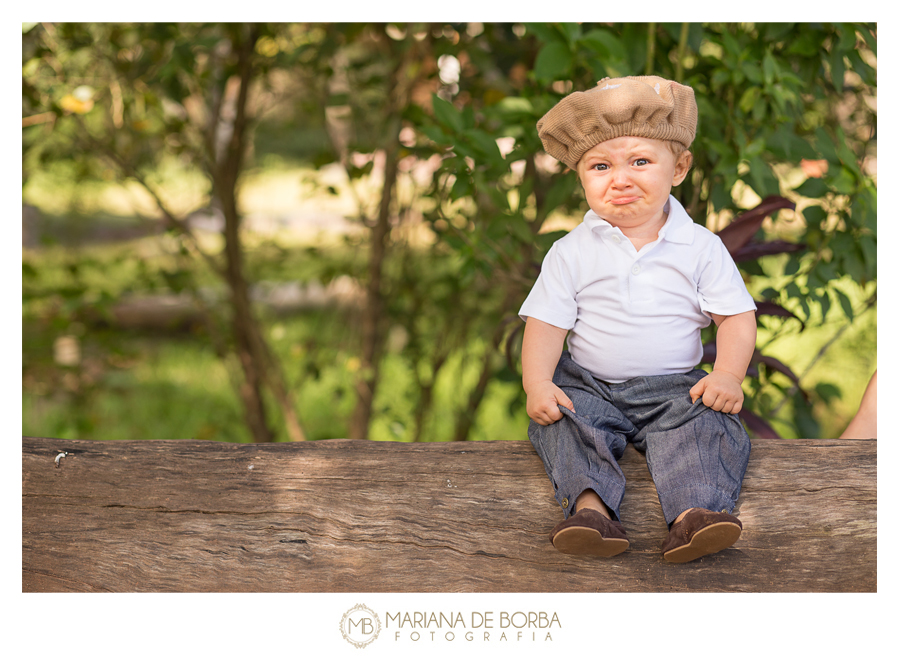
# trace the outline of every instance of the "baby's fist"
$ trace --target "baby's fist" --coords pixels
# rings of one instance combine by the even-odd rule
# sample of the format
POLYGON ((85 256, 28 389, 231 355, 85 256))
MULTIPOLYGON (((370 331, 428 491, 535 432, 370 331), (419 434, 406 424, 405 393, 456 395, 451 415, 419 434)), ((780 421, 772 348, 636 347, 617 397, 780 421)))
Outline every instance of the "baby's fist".
POLYGON ((559 409, 560 405, 574 412, 574 405, 568 396, 558 387, 549 380, 538 384, 526 391, 527 395, 526 411, 531 419, 541 425, 549 425, 561 419, 563 415, 559 409))
POLYGON ((734 375, 727 372, 714 370, 694 385, 689 392, 693 404, 700 398, 704 405, 714 410, 732 414, 736 414, 741 410, 744 396, 740 380, 734 375))

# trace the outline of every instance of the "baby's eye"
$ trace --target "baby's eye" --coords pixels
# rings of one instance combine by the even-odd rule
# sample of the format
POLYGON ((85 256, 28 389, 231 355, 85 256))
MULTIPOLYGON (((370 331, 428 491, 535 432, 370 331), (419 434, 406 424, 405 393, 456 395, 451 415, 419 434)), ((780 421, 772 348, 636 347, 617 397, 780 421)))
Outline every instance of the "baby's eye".
POLYGON ((599 171, 602 171, 608 168, 607 164, 602 163, 598 163, 594 165, 593 164, 592 169, 599 171))
POLYGON ((635 165, 642 166, 648 164, 649 164, 649 160, 648 160, 644 158, 640 158, 635 161, 635 165))

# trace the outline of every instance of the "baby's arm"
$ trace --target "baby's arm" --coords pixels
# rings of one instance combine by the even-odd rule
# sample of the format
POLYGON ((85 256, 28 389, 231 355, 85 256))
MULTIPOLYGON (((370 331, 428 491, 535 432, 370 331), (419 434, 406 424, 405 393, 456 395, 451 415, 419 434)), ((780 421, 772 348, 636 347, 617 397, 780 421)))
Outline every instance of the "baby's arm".
POLYGON ((754 310, 734 315, 726 316, 711 314, 718 327, 716 338, 717 356, 712 373, 700 380, 690 391, 692 402, 702 399, 702 403, 716 411, 735 414, 740 411, 744 398, 741 386, 755 348, 756 336, 756 319, 754 310))
POLYGON ((527 414, 536 422, 542 425, 549 425, 561 419, 563 414, 557 407, 561 405, 574 411, 574 405, 567 395, 551 381, 561 355, 567 331, 533 318, 529 316, 525 327, 522 350, 523 386, 527 396, 527 414))

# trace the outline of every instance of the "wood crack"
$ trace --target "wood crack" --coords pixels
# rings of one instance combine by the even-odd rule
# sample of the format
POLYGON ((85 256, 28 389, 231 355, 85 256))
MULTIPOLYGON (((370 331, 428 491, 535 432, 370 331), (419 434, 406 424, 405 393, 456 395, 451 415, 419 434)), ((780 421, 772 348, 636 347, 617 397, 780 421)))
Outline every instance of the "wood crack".
POLYGON ((87 582, 64 577, 54 573, 49 573, 43 570, 29 569, 23 566, 23 577, 26 572, 30 574, 39 576, 44 578, 48 578, 69 584, 81 585, 83 587, 77 588, 81 591, 91 591, 100 590, 106 592, 113 592, 113 590, 87 582))

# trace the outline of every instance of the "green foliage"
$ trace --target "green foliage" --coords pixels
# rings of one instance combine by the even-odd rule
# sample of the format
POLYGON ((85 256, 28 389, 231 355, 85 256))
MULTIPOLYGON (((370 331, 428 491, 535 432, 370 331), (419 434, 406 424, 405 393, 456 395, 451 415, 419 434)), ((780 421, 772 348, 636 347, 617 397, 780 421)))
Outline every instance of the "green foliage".
MULTIPOLYGON (((535 129, 538 119, 568 92, 592 87, 602 77, 651 73, 680 80, 696 89, 700 115, 692 172, 675 193, 697 221, 717 229, 772 194, 794 201, 797 212, 781 211, 762 224, 752 244, 770 247, 739 263, 756 297, 791 312, 760 319, 770 362, 759 362, 760 377, 748 382, 751 406, 763 417, 790 409, 792 426, 784 434, 816 436, 817 415, 808 403, 833 402, 839 381, 800 392, 789 375, 798 371, 793 357, 776 349, 803 328, 847 326, 870 308, 877 272, 876 191, 872 169, 875 152, 875 26, 864 24, 400 24, 338 24, 255 24, 254 145, 243 167, 259 166, 269 155, 318 167, 341 162, 348 181, 322 184, 325 194, 355 194, 359 224, 370 227, 382 194, 378 153, 393 149, 404 165, 393 197, 381 294, 384 301, 384 363, 390 389, 378 395, 372 430, 377 438, 487 437, 480 402, 523 416, 515 360, 503 360, 500 347, 517 345, 515 312, 536 277, 542 256, 556 238, 586 210, 574 175, 547 159, 535 129), (431 158, 441 162, 424 185, 412 170, 431 158), (403 391, 403 401, 391 398, 394 385, 403 391)), ((199 202, 181 212, 207 205, 214 192, 209 170, 217 148, 202 108, 219 108, 238 72, 228 44, 238 43, 246 24, 80 24, 23 26, 23 186, 36 173, 59 167, 77 181, 108 181, 119 175, 109 163, 126 163, 168 202, 175 196, 164 172, 171 162, 200 175, 199 202)), ((59 268, 23 260, 23 304, 57 330, 81 322, 92 304, 100 314, 128 290, 196 290, 210 273, 189 263, 183 246, 171 248, 162 265, 124 257, 115 262, 76 258, 59 268)), ((337 436, 347 425, 360 349, 355 317, 340 315, 290 340, 297 349, 280 352, 293 388, 338 411, 330 430, 311 430, 312 437, 337 436)), ((247 255, 251 279, 331 279, 348 274, 364 289, 370 275, 368 238, 350 237, 337 259, 324 248, 307 252, 271 244, 256 245, 247 255)))

